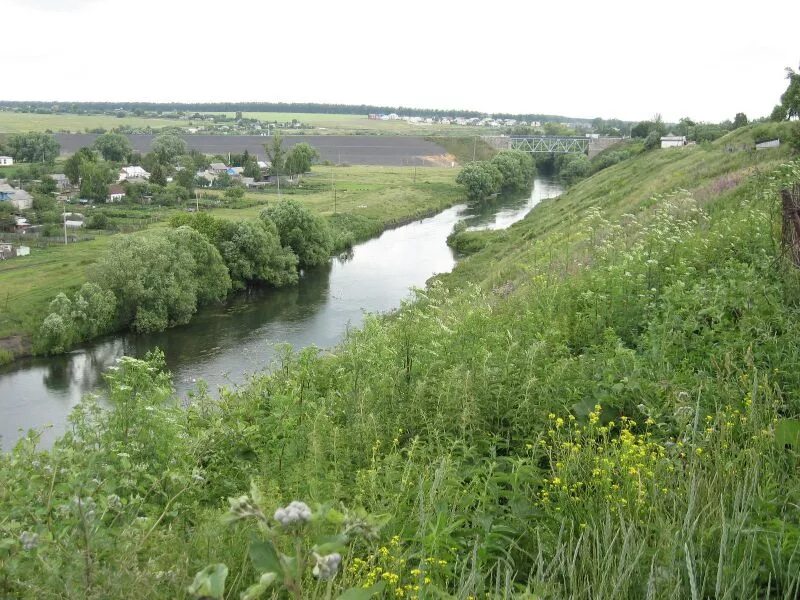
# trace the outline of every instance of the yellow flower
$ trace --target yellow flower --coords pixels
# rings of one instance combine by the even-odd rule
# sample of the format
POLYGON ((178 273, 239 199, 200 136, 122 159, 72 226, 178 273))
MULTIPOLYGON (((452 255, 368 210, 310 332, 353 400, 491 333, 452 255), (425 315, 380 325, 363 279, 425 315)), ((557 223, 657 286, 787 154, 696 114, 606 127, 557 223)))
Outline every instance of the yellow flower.
POLYGON ((563 418, 560 417, 556 419, 556 427, 559 428, 563 426, 564 425, 564 421, 563 418))
POLYGON ((553 420, 557 417, 556 416, 554 413, 549 413, 548 415, 548 419, 553 420))

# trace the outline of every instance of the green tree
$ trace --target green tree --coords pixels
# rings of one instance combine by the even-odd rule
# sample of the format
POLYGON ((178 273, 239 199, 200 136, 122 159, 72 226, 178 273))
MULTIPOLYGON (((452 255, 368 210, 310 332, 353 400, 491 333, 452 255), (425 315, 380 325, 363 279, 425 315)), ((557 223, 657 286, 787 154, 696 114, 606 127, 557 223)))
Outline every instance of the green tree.
POLYGON ((243 188, 239 186, 227 188, 224 193, 224 197, 226 201, 230 202, 234 202, 242 200, 244 198, 245 192, 243 188))
POLYGON ((475 200, 479 201, 487 198, 500 190, 502 183, 502 175, 495 165, 485 162, 474 162, 468 164, 463 167, 456 178, 456 183, 464 187, 467 197, 471 200, 475 200))
POLYGON ((786 114, 785 118, 800 117, 800 73, 795 72, 792 68, 786 68, 786 78, 789 82, 788 87, 781 97, 781 104, 786 114))
POLYGON ((157 163, 151 167, 149 182, 154 185, 165 186, 167 185, 166 177, 164 167, 157 163))
POLYGON ((121 324, 130 325, 133 330, 140 332, 151 332, 163 330, 170 326, 188 322, 197 308, 197 267, 190 251, 174 243, 162 232, 146 232, 145 234, 114 236, 107 251, 96 264, 91 279, 110 289, 117 299, 121 324))
POLYGON ((265 151, 271 163, 270 170, 270 175, 277 175, 281 173, 285 173, 284 167, 285 157, 285 152, 282 147, 282 137, 277 133, 273 135, 271 144, 264 144, 265 151))
POLYGON ((526 153, 519 151, 506 151, 498 153, 490 162, 499 170, 502 176, 501 190, 505 191, 518 191, 529 188, 532 178, 535 173, 535 169, 532 158, 526 153))
POLYGON ((744 113, 740 112, 736 114, 732 126, 734 130, 747 125, 748 121, 747 117, 744 113))
POLYGON ((645 150, 651 150, 660 147, 660 142, 661 134, 656 130, 651 130, 646 137, 644 142, 644 146, 645 150))
POLYGON ((195 173, 194 171, 188 168, 184 168, 177 171, 175 175, 175 182, 186 190, 191 193, 194 189, 195 173))
POLYGON ((85 283, 71 300, 65 293, 59 294, 50 304, 50 312, 44 320, 40 329, 40 338, 37 345, 47 352, 63 352, 77 343, 97 336, 112 330, 115 321, 116 309, 116 300, 114 294, 94 283, 85 283))
POLYGON ((107 164, 87 161, 81 163, 80 170, 80 193, 81 197, 97 201, 103 201, 107 198, 108 185, 114 181, 114 173, 107 164))
POLYGON ((32 133, 13 134, 8 137, 6 145, 12 157, 19 162, 33 162, 52 163, 59 154, 60 146, 53 136, 45 133, 32 132, 32 133))
POLYGON ((310 171, 314 161, 320 157, 318 151, 307 143, 299 143, 292 147, 285 156, 285 173, 293 177, 301 175, 310 171))
POLYGON ((64 172, 72 185, 77 185, 80 181, 80 167, 83 162, 96 162, 97 158, 95 153, 91 149, 83 147, 69 157, 64 163, 64 172))
POLYGON ((262 220, 257 222, 243 221, 236 223, 231 238, 220 243, 220 251, 228 268, 235 287, 242 289, 247 282, 258 282, 270 284, 277 287, 295 283, 298 279, 297 266, 299 258, 289 249, 283 247, 277 231, 273 223, 266 223, 262 220))
POLYGON ((312 267, 328 263, 333 247, 333 241, 329 227, 323 219, 298 202, 292 199, 287 199, 266 208, 261 214, 261 219, 266 223, 273 222, 280 237, 281 244, 290 248, 297 255, 300 267, 312 267))
POLYGON ((133 151, 132 145, 126 136, 116 133, 106 133, 99 136, 95 141, 93 146, 101 155, 106 160, 116 162, 121 162, 127 160, 133 151))
POLYGON ((200 305, 223 300, 231 289, 232 285, 228 270, 218 250, 203 234, 188 226, 182 226, 168 232, 168 238, 179 247, 187 250, 192 256, 195 266, 193 275, 197 286, 197 300, 200 305))
POLYGON ((159 162, 163 165, 169 165, 174 163, 178 157, 187 153, 187 144, 181 137, 173 133, 165 133, 157 136, 153 141, 152 146, 152 152, 157 157, 159 162))

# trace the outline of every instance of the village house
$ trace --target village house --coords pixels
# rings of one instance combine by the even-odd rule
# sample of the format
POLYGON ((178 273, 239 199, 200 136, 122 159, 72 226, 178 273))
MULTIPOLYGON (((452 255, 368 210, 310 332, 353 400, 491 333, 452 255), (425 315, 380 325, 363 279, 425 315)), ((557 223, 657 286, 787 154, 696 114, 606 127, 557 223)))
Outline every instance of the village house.
POLYGON ((224 163, 218 162, 212 162, 209 166, 208 170, 213 174, 217 175, 222 173, 227 172, 228 168, 224 163))
POLYGON ((140 166, 127 166, 121 168, 118 175, 118 182, 127 181, 133 182, 149 180, 151 174, 140 166))
POLYGON ((108 186, 106 202, 116 202, 121 200, 126 196, 124 188, 118 184, 113 184, 108 186))
POLYGON ((14 161, 12 157, 8 156, 0 156, 0 166, 9 166, 13 165, 14 161))
POLYGON ((5 179, 0 179, 0 202, 7 201, 18 210, 26 210, 32 208, 33 202, 32 196, 24 190, 15 188, 7 183, 5 179))
POLYGON ((64 191, 70 189, 70 182, 68 178, 65 174, 61 173, 54 174, 49 174, 50 178, 56 183, 56 187, 58 191, 64 191))
POLYGON ((681 147, 686 145, 687 141, 686 136, 678 136, 671 133, 668 135, 660 137, 661 144, 661 148, 681 147))

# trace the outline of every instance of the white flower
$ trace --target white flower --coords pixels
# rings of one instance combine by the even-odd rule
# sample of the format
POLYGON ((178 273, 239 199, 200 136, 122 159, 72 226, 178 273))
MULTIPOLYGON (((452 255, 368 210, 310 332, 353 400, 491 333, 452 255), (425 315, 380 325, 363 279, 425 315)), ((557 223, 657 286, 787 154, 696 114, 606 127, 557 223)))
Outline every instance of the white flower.
POLYGON ((38 534, 29 531, 25 531, 20 535, 19 540, 22 545, 24 550, 27 551, 33 550, 38 544, 38 534))
POLYGON ((316 563, 312 571, 314 576, 322 580, 328 580, 335 576, 341 563, 341 555, 338 553, 333 553, 326 555, 320 555, 315 552, 313 553, 316 563))
POLYGON ((301 524, 310 521, 312 513, 310 509, 304 502, 296 501, 292 501, 289 505, 284 508, 278 508, 274 514, 274 519, 280 523, 283 527, 288 527, 296 523, 301 524))

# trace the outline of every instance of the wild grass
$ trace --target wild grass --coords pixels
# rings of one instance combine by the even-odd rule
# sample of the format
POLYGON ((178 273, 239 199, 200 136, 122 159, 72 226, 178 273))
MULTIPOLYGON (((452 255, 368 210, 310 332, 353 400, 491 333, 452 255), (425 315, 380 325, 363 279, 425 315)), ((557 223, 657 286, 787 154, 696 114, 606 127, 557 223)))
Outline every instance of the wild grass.
MULTIPOLYGON (((284 506, 290 500, 363 508, 382 524, 378 539, 349 541, 330 595, 382 581, 386 598, 796 598, 800 589, 800 406, 799 402, 800 272, 782 259, 777 191, 800 178, 800 165, 780 153, 736 157, 714 146, 687 152, 653 153, 610 168, 573 187, 559 200, 543 203, 512 230, 463 262, 452 277, 439 279, 390 318, 372 317, 331 352, 284 351, 272 370, 214 401, 200 393, 186 411, 174 404, 157 355, 145 361, 126 359, 111 376, 112 411, 101 411, 90 401, 79 407, 72 431, 49 452, 39 452, 34 433, 0 460, 0 528, 3 594, 25 598, 48 596, 182 598, 198 570, 224 562, 229 572, 224 597, 235 597, 264 572, 248 559, 248 544, 258 528, 244 523, 222 525, 226 497, 245 494, 260 506, 284 506), (700 201, 690 190, 747 168, 748 178, 700 201)), ((308 571, 307 589, 320 589, 308 571)))

